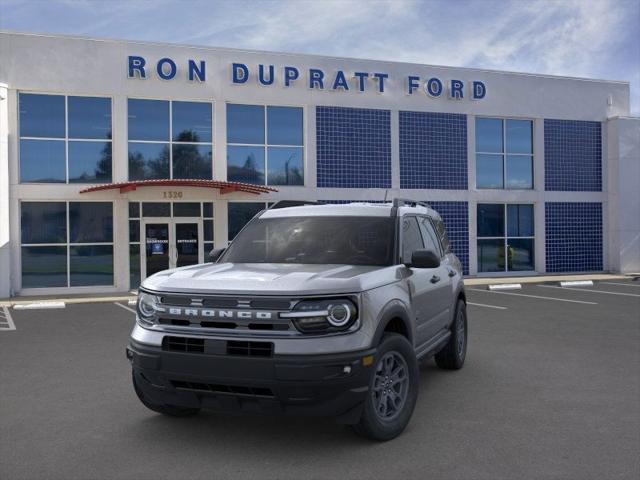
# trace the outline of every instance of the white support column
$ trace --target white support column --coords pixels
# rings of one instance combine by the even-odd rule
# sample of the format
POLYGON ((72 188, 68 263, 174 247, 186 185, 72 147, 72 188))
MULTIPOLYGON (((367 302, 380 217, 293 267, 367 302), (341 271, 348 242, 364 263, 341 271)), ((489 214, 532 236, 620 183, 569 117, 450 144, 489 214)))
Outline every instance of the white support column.
POLYGON ((114 96, 112 102, 112 178, 114 183, 123 182, 128 181, 128 120, 127 113, 128 109, 126 96, 122 95, 120 96, 114 96))
POLYGON ((10 206, 8 136, 9 111, 8 106, 9 101, 8 96, 8 86, 0 82, 0 298, 9 297, 11 292, 11 278, 10 274, 11 270, 10 259, 11 244, 10 239, 10 206))
POLYGON ((306 120, 306 125, 304 141, 305 141, 305 186, 308 188, 316 188, 317 184, 317 158, 316 129, 316 107, 312 105, 307 105, 305 108, 306 120))
POLYGON ((476 190, 476 166, 475 143, 475 115, 467 115, 467 152, 468 174, 468 184, 467 188, 470 192, 476 190))
POLYGON ((125 198, 119 198, 113 202, 113 223, 114 227, 113 231, 114 237, 114 284, 117 291, 128 291, 130 288, 129 263, 129 234, 128 223, 129 225, 128 200, 125 198))
MULTIPOLYGON (((394 109, 390 111, 390 123, 391 145, 391 186, 393 190, 398 191, 400 188, 400 159, 399 124, 399 111, 394 109)), ((392 198, 391 194, 388 198, 392 198)))
POLYGON ((468 244, 469 256, 469 275, 473 276, 478 274, 477 243, 477 201, 475 200, 469 199, 468 204, 468 238, 469 246, 468 244))
POLYGON ((228 201, 219 199, 214 201, 214 248, 224 248, 227 246, 228 238, 228 201))
POLYGON ((640 191, 639 187, 640 183, 640 118, 630 118, 616 117, 608 120, 604 125, 607 130, 607 139, 606 164, 608 172, 608 195, 607 208, 603 213, 609 217, 608 257, 610 270, 623 273, 640 273, 640 191))
POLYGON ((535 270, 539 273, 546 273, 546 237, 545 202, 545 163, 544 140, 544 119, 538 118, 534 120, 533 137, 533 169, 534 189, 536 193, 536 201, 534 209, 534 230, 535 240, 534 244, 535 270))
POLYGON ((214 179, 223 181, 227 181, 227 148, 226 107, 226 103, 222 101, 218 101, 214 103, 214 147, 213 145, 214 153, 214 179))
POLYGON ((475 116, 471 115, 467 115, 467 147, 468 183, 467 187, 468 191, 466 197, 468 208, 468 240, 469 262, 469 275, 478 275, 477 248, 477 218, 476 214, 477 206, 476 173, 475 142, 475 116))

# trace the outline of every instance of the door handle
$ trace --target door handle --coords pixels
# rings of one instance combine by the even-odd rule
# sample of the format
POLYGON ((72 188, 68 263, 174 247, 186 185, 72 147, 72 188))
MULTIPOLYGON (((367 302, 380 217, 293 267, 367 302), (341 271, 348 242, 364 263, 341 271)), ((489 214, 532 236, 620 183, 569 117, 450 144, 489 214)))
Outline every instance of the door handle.
POLYGON ((434 284, 440 281, 440 277, 436 275, 433 275, 430 280, 430 282, 434 284))

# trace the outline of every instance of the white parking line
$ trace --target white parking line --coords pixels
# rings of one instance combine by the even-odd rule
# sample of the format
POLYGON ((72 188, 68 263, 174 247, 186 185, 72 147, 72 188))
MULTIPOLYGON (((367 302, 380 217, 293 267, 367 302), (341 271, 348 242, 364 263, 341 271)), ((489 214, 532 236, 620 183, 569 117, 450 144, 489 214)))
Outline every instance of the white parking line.
POLYGON ((18 304, 13 306, 13 310, 27 310, 50 309, 62 309, 66 307, 66 303, 61 301, 45 301, 41 302, 37 302, 25 304, 18 304))
POLYGON ((501 310, 505 310, 508 308, 507 307, 491 305, 481 304, 479 303, 467 302, 468 305, 478 306, 481 307, 497 309, 501 310))
POLYGON ((613 282, 599 282, 599 284, 603 284, 614 285, 623 286, 640 288, 640 284, 623 283, 613 282))
POLYGON ((16 330, 15 324, 7 307, 3 307, 0 311, 0 330, 7 331, 11 331, 16 330))
POLYGON ((636 297, 640 297, 640 294, 636 294, 617 292, 613 292, 597 290, 593 289, 577 288, 561 287, 549 285, 538 285, 538 287, 551 288, 555 288, 565 290, 572 290, 584 292, 589 292, 607 294, 614 295, 627 296, 636 297))
POLYGON ((114 301, 114 305, 116 305, 126 310, 135 314, 137 313, 136 310, 130 308, 119 303, 115 302, 114 301))
POLYGON ((552 297, 541 296, 525 294, 508 292, 497 291, 493 291, 471 288, 466 289, 470 290, 487 293, 504 295, 508 295, 542 299, 556 301, 560 301, 572 303, 587 304, 593 305, 597 305, 597 303, 593 302, 574 300, 552 297))

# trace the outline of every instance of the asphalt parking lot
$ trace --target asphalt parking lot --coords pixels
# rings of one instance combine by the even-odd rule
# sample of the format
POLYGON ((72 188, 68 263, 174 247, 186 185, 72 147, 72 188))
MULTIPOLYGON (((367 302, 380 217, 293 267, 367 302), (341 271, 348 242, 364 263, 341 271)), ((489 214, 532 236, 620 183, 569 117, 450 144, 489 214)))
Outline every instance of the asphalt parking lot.
POLYGON ((194 418, 180 419, 162 417, 142 407, 131 388, 129 368, 124 352, 135 314, 113 303, 69 305, 64 309, 19 311, 0 308, 0 479, 156 479, 242 478, 279 479, 408 478, 471 479, 640 479, 640 283, 624 280, 597 283, 592 287, 565 289, 547 285, 526 285, 517 292, 493 293, 480 286, 468 288, 470 340, 466 366, 459 372, 440 372, 431 360, 422 365, 419 400, 412 421, 402 437, 381 445, 357 437, 346 428, 321 419, 218 415, 206 412, 194 418))

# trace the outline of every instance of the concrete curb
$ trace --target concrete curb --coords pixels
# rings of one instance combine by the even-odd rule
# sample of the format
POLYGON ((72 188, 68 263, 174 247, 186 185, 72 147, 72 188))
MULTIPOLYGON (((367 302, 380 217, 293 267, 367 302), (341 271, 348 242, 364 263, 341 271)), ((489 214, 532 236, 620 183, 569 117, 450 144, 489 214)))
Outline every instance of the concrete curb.
POLYGON ((465 278, 464 283, 469 286, 476 285, 489 285, 511 283, 538 283, 568 281, 592 280, 611 280, 632 279, 633 277, 629 275, 597 274, 591 275, 551 275, 527 277, 503 277, 481 278, 465 278))
POLYGON ((0 301, 0 307, 6 306, 7 307, 13 307, 17 305, 22 305, 46 302, 48 301, 63 302, 66 304, 78 304, 101 303, 126 302, 131 300, 135 300, 136 296, 114 296, 110 297, 88 297, 66 298, 49 299, 45 300, 37 297, 27 299, 23 297, 19 300, 0 301))

